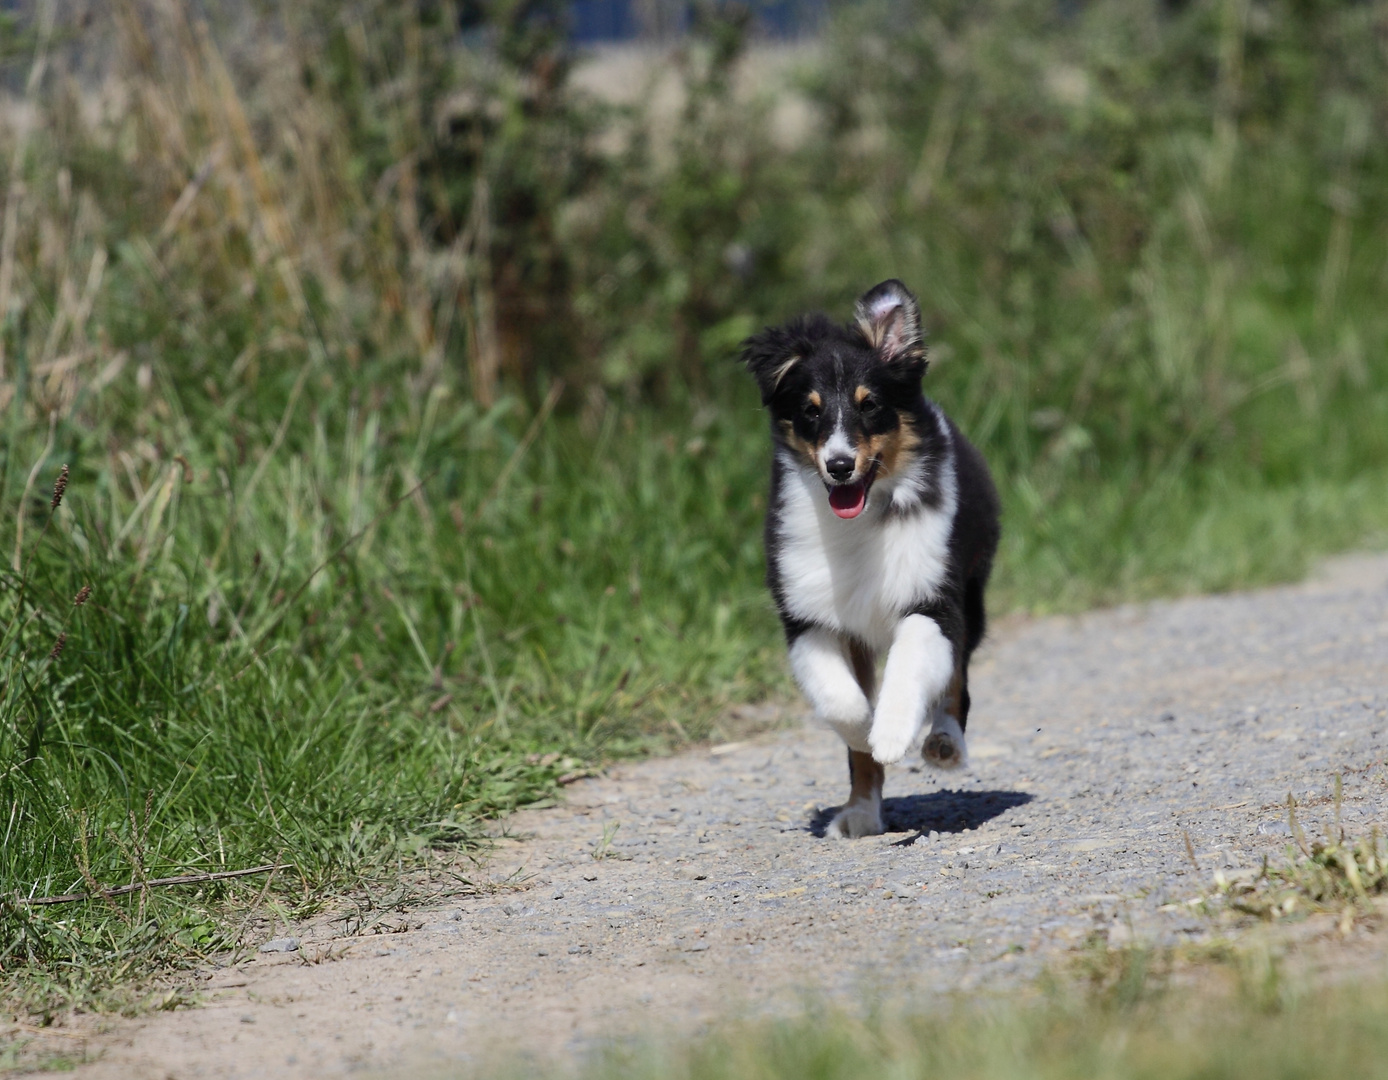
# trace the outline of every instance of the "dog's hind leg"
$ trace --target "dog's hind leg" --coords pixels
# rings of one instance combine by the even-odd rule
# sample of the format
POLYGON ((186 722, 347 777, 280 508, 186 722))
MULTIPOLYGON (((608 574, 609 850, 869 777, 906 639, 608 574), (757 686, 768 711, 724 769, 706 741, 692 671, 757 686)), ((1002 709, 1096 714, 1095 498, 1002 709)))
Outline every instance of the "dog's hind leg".
POLYGON ((943 698, 934 705, 931 730, 922 747, 922 757, 926 763, 942 769, 955 769, 967 764, 967 747, 964 730, 967 717, 968 695, 965 673, 955 673, 943 698))
MULTIPOLYGON (((870 754, 850 749, 848 755, 850 795, 848 800, 831 821, 825 835, 836 838, 853 838, 881 834, 884 830, 881 811, 885 770, 870 754)), ((849 657, 855 678, 865 697, 870 700, 874 694, 876 678, 875 659, 868 649, 856 642, 849 642, 849 657)))
POLYGON ((968 664, 972 653, 982 639, 986 625, 983 595, 984 582, 975 578, 966 583, 963 602, 964 638, 961 649, 956 650, 957 661, 955 671, 945 694, 933 709, 931 730, 922 747, 922 757, 929 764, 942 769, 953 769, 967 764, 967 748, 965 734, 970 706, 968 683, 968 664))

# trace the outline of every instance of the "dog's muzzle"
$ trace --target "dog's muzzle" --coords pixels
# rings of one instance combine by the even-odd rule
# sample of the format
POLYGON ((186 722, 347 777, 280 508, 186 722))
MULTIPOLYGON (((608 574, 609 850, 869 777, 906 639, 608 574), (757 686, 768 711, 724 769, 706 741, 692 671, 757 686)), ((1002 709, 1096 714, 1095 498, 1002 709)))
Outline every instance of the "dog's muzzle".
POLYGON ((845 460, 849 462, 849 469, 842 475, 849 476, 852 472, 852 459, 835 459, 826 464, 826 470, 837 480, 833 483, 826 483, 830 507, 834 514, 843 519, 855 518, 865 510, 868 492, 875 478, 879 463, 874 459, 862 480, 848 482, 838 481, 836 468, 845 460))

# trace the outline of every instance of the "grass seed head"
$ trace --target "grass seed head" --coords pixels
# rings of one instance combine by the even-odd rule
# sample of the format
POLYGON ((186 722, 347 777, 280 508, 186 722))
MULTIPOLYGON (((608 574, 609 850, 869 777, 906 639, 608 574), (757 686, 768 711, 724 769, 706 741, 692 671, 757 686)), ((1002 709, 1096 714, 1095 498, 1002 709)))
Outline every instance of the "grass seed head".
POLYGON ((69 474, 69 468, 68 464, 63 464, 56 480, 50 505, 51 511, 55 511, 60 505, 68 484, 69 474))
POLYGON ((61 655, 66 645, 66 632, 60 632, 50 652, 48 659, 55 662, 61 655))
POLYGON ((79 607, 85 604, 90 597, 92 590, 91 586, 88 584, 83 586, 75 596, 73 602, 74 605, 79 607))

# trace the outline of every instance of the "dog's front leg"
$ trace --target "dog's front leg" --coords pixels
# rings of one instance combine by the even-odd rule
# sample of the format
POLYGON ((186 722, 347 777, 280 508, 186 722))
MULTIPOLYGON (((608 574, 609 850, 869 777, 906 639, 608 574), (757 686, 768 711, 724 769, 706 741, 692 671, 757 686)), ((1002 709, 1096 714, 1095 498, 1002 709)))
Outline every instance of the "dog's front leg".
POLYGON ((872 713, 870 703, 854 672, 847 645, 836 633, 820 628, 811 628, 800 633, 790 645, 789 654, 793 675, 813 708, 817 718, 835 730, 853 751, 867 752, 872 713))
POLYGON ((947 689, 954 672, 953 647, 935 620, 928 615, 912 614, 901 620, 896 626, 888 655, 868 740, 871 753, 875 761, 886 764, 901 760, 919 735, 928 709, 947 689))
POLYGON ((873 676, 872 657, 860 646, 853 646, 832 632, 817 628, 804 631, 789 646, 792 672, 820 720, 832 727, 849 746, 850 796, 827 826, 826 835, 833 838, 854 838, 880 834, 885 830, 881 811, 884 771, 869 753, 868 740, 872 717, 869 697, 873 676))

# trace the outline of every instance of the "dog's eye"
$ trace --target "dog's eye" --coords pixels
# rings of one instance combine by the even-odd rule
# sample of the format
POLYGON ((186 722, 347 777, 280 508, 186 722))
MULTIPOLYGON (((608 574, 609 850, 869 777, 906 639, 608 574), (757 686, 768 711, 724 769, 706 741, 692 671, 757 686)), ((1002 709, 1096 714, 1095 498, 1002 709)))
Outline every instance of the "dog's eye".
POLYGON ((813 421, 818 419, 821 411, 819 406, 813 402, 807 402, 804 408, 804 415, 808 420, 813 421))
POLYGON ((861 412, 866 415, 870 415, 878 410, 879 406, 876 400, 870 396, 865 396, 859 403, 859 407, 861 412))

